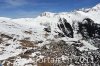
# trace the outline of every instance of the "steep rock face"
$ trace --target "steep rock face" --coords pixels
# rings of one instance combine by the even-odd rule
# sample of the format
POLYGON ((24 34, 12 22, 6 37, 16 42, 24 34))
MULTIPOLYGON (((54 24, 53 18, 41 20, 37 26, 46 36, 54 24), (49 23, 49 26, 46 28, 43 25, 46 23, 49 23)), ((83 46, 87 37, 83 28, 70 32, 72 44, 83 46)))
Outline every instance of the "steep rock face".
POLYGON ((99 24, 94 23, 94 21, 93 20, 89 18, 85 18, 80 24, 79 22, 79 31, 82 35, 83 37, 88 38, 99 38, 100 34, 100 29, 99 24))
POLYGON ((65 36, 72 38, 73 38, 73 30, 71 26, 64 17, 63 19, 59 19, 59 24, 58 25, 59 29, 63 32, 65 36))
POLYGON ((83 36, 82 37, 87 39, 92 38, 100 38, 99 35, 100 37, 100 24, 94 23, 94 21, 92 19, 88 18, 83 19, 83 21, 81 22, 77 22, 77 26, 78 25, 77 27, 74 22, 72 26, 71 27, 70 23, 67 22, 67 19, 63 18, 60 18, 59 21, 58 25, 57 23, 58 28, 63 32, 58 34, 62 35, 61 34, 64 36, 72 38, 76 38, 74 37, 74 33, 76 30, 78 35, 79 33, 83 36), (76 28, 78 29, 75 29, 76 28))
POLYGON ((82 23, 79 23, 79 31, 82 35, 82 36, 87 38, 95 36, 94 35, 95 26, 94 23, 91 19, 87 18, 85 19, 84 19, 82 23))

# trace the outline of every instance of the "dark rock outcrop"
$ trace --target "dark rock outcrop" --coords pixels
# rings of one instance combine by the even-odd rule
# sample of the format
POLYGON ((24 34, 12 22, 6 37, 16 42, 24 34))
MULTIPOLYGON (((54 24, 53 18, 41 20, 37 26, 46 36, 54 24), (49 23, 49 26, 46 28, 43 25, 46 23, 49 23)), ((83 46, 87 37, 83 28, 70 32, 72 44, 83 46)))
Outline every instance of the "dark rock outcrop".
POLYGON ((93 20, 89 18, 85 18, 82 22, 79 22, 79 31, 82 35, 84 38, 100 38, 99 35, 100 37, 100 26, 99 28, 100 25, 95 23, 94 22, 93 20))
POLYGON ((71 26, 64 17, 63 19, 59 19, 59 24, 58 25, 59 29, 63 32, 65 36, 72 38, 73 38, 73 30, 71 26))

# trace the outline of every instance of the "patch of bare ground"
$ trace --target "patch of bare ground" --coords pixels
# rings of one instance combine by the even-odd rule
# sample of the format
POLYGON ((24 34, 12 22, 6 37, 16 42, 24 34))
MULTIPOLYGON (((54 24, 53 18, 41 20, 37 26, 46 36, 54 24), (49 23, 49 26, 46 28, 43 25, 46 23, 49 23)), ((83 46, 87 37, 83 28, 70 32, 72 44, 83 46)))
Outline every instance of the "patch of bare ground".
POLYGON ((0 38, 0 45, 3 41, 2 38, 0 38))
POLYGON ((5 34, 1 34, 0 36, 3 38, 13 39, 14 38, 5 34))
POLYGON ((22 58, 29 59, 31 54, 34 53, 34 49, 30 49, 32 50, 27 50, 27 51, 18 55, 19 56, 22 58))
MULTIPOLYGON (((15 66, 13 64, 16 58, 16 57, 20 57, 26 59, 28 59, 32 57, 30 55, 35 52, 34 51, 32 48, 31 50, 27 50, 27 51, 18 55, 14 57, 11 57, 3 61, 2 60, 3 66, 15 66), (3 64, 3 62, 4 62, 4 63, 3 64)), ((25 65, 25 66, 29 65, 33 65, 34 66, 34 63, 28 63, 26 64, 25 65)))
POLYGON ((32 34, 32 31, 24 31, 24 33, 28 34, 32 34))
POLYGON ((20 44, 24 47, 32 47, 33 48, 37 47, 34 43, 34 42, 26 40, 20 40, 21 43, 20 44))
POLYGON ((14 58, 16 57, 11 57, 7 59, 6 59, 4 63, 3 62, 3 66, 13 66, 14 58))
MULTIPOLYGON (((73 55, 77 56, 81 56, 81 52, 76 48, 77 45, 80 46, 82 46, 82 44, 73 45, 74 44, 70 45, 65 42, 66 41, 61 40, 57 42, 53 41, 49 44, 47 44, 43 46, 42 46, 40 51, 43 56, 48 57, 55 59, 60 58, 58 57, 62 57, 62 55, 69 57, 71 55, 75 56, 73 55)), ((64 64, 62 61, 62 59, 60 59, 60 62, 62 63, 51 63, 45 62, 41 63, 37 63, 37 66, 69 66, 69 63, 65 62, 64 64)), ((66 59, 66 61, 67 61, 67 60, 66 59)))
POLYGON ((18 55, 22 58, 29 59, 31 57, 29 55, 21 54, 18 55))
POLYGON ((52 59, 48 59, 50 60, 44 58, 42 59, 37 62, 37 66, 53 66, 53 63, 49 61, 52 61, 52 59), (44 61, 43 62, 43 60, 44 60, 44 61))

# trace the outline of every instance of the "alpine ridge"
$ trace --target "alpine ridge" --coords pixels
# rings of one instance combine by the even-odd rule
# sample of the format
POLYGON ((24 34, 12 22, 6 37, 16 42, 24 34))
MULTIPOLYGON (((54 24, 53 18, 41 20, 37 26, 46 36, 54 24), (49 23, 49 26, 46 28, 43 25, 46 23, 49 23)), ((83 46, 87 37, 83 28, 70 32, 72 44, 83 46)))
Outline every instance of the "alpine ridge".
POLYGON ((0 17, 0 61, 3 66, 83 66, 89 66, 100 65, 100 24, 100 4, 98 4, 92 8, 88 8, 86 9, 84 8, 70 12, 53 13, 49 12, 45 12, 41 14, 35 18, 21 18, 15 19, 4 17, 0 17), (47 58, 59 58, 61 63, 46 63, 48 62, 39 63, 40 60, 47 58), (67 59, 71 59, 71 61, 69 60, 67 59), (87 61, 88 59, 88 63, 87 61), (83 59, 80 59, 81 58, 83 59), (79 61, 80 60, 82 61, 79 61), (63 61, 65 62, 62 62, 63 61))

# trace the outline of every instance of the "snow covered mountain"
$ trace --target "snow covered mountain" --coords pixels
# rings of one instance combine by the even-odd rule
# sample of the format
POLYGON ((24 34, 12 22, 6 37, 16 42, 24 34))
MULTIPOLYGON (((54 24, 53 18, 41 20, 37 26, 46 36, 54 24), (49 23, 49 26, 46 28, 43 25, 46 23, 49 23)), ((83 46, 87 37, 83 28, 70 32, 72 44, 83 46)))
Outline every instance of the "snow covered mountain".
MULTIPOLYGON (((91 65, 91 60, 92 56, 94 58, 93 62, 96 63, 100 57, 100 4, 99 4, 92 8, 84 9, 84 8, 77 11, 69 12, 56 13, 46 12, 43 13, 39 16, 35 18, 24 18, 14 19, 10 18, 0 17, 0 60, 3 66, 43 66, 43 65, 35 62, 41 60, 41 59, 50 57, 51 58, 59 58, 62 60, 66 61, 69 57, 70 56, 75 57, 71 59, 75 60, 74 61, 69 63, 53 63, 54 66, 69 66, 67 65, 81 66, 82 63, 79 61, 75 59, 74 58, 80 57, 82 56, 83 57, 86 59, 86 57, 89 57, 89 62, 91 65), (77 63, 73 62, 76 61, 79 63, 77 63)), ((87 63, 86 65, 83 66, 87 66, 87 63)), ((48 66, 46 65, 44 65, 44 66, 48 66)), ((86 63, 85 60, 84 62, 86 63)))

